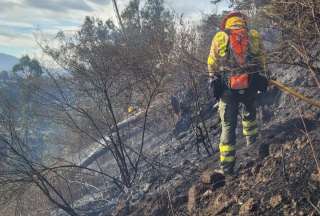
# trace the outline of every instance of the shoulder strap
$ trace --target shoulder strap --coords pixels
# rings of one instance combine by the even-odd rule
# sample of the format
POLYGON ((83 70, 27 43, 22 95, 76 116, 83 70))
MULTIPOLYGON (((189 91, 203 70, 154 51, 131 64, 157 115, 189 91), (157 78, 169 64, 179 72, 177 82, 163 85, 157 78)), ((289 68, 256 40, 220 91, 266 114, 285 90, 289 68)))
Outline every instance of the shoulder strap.
POLYGON ((237 64, 237 65, 241 66, 246 64, 248 59, 247 59, 249 47, 249 37, 247 29, 242 28, 240 29, 234 29, 229 31, 229 43, 230 57, 232 57, 237 64))

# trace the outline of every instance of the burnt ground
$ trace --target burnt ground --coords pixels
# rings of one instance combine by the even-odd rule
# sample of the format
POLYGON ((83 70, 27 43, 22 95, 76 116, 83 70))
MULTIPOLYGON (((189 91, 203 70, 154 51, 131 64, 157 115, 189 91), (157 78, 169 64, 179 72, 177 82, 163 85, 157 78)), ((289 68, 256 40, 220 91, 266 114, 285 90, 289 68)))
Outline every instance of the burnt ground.
MULTIPOLYGON (((269 94, 265 96, 263 101, 274 100, 271 104, 267 102, 259 108, 260 137, 256 144, 249 147, 244 146, 244 140, 238 130, 237 157, 237 170, 235 175, 227 178, 220 184, 203 182, 200 177, 206 172, 215 170, 218 166, 218 152, 210 156, 196 156, 195 151, 196 141, 189 130, 175 142, 176 146, 170 146, 161 156, 168 168, 164 175, 156 175, 157 171, 153 170, 154 179, 147 182, 141 190, 142 194, 136 202, 132 202, 132 198, 124 197, 118 202, 114 215, 211 215, 320 215, 320 176, 318 164, 320 167, 320 110, 298 101, 275 90, 271 90, 269 94), (179 161, 176 155, 180 155, 179 161)), ((306 75, 297 70, 289 76, 287 71, 282 70, 277 72, 282 81, 293 86, 306 75)), ((308 80, 299 84, 299 91, 316 99, 320 96, 312 81, 308 80)), ((213 141, 217 146, 219 129, 216 113, 207 121, 213 141)))
POLYGON ((169 187, 158 188, 154 191, 146 195, 144 199, 136 205, 131 206, 121 213, 119 211, 117 215, 240 215, 317 215, 320 205, 320 176, 317 172, 317 168, 312 149, 313 148, 318 161, 320 157, 320 148, 319 144, 320 138, 320 125, 317 121, 305 119, 306 124, 308 127, 308 139, 298 118, 282 123, 265 125, 260 140, 260 146, 242 147, 238 152, 238 174, 232 177, 228 177, 225 181, 225 185, 219 188, 214 188, 214 185, 203 185, 204 189, 197 191, 197 201, 191 214, 188 210, 189 205, 188 200, 193 199, 187 196, 189 188, 193 185, 202 184, 199 177, 202 171, 209 169, 213 170, 217 167, 218 161, 218 153, 209 159, 204 159, 199 162, 203 165, 198 168, 191 168, 187 160, 181 169, 188 170, 194 175, 181 179, 176 179, 174 184, 169 187))
MULTIPOLYGON (((318 161, 320 149, 319 144, 320 125, 312 121, 307 121, 309 126, 311 123, 314 127, 308 131, 310 142, 294 121, 287 121, 288 127, 283 131, 283 127, 280 134, 272 137, 267 130, 262 140, 270 142, 269 149, 269 155, 263 158, 249 157, 242 157, 247 159, 239 169, 239 175, 226 180, 225 186, 213 191, 205 199, 195 211, 200 215, 236 215, 240 214, 245 215, 317 215, 318 211, 320 194, 320 179, 311 146, 313 147, 318 161)), ((246 152, 257 151, 255 147, 242 149, 240 153, 246 156, 246 152)), ((275 128, 284 126, 285 124, 279 125, 275 125, 275 128)))

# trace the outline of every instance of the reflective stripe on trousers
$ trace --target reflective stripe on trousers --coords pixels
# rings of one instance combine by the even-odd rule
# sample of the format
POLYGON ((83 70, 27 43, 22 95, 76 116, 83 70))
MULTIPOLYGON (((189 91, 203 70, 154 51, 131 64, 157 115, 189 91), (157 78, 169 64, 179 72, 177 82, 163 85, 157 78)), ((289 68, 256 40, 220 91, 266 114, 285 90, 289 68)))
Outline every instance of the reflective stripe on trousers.
POLYGON ((230 163, 235 161, 235 150, 234 146, 226 144, 221 144, 219 145, 220 153, 220 162, 223 163, 230 163))
POLYGON ((230 90, 225 90, 219 102, 219 114, 221 121, 221 127, 220 146, 219 144, 220 152, 220 162, 222 170, 232 170, 234 167, 236 159, 236 153, 235 149, 236 139, 236 135, 237 119, 239 111, 239 103, 243 104, 242 114, 243 124, 244 131, 243 132, 247 139, 248 138, 257 134, 257 124, 255 120, 256 116, 255 95, 247 92, 243 95, 240 95, 230 90))
POLYGON ((253 121, 248 120, 244 120, 242 121, 243 129, 243 135, 246 136, 256 136, 258 133, 257 124, 256 120, 251 120, 253 121))

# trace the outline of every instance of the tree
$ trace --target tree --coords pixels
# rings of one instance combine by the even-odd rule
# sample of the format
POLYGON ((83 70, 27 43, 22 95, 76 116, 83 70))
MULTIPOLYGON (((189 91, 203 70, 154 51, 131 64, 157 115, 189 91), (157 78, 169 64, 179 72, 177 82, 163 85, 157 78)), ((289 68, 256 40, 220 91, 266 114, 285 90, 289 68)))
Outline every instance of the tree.
POLYGON ((71 74, 71 78, 62 78, 58 80, 55 76, 51 75, 60 90, 61 95, 57 100, 55 106, 60 111, 60 119, 64 119, 64 123, 83 135, 87 136, 93 142, 97 142, 110 151, 117 165, 122 184, 126 187, 131 187, 135 179, 143 153, 144 139, 144 132, 139 144, 133 148, 128 145, 124 139, 125 135, 117 125, 125 115, 122 108, 133 102, 137 104, 143 111, 143 121, 142 126, 145 131, 150 105, 161 92, 167 75, 166 67, 170 58, 170 52, 173 47, 173 40, 175 32, 171 14, 164 8, 163 1, 155 0, 148 0, 141 11, 137 9, 138 1, 131 2, 122 17, 125 29, 136 29, 141 24, 141 28, 136 31, 138 38, 122 38, 120 29, 116 28, 111 21, 103 22, 96 19, 87 17, 81 29, 71 40, 67 40, 61 32, 58 37, 61 43, 59 49, 45 47, 44 51, 48 54, 60 65, 71 74), (132 16, 141 16, 141 19, 131 19, 132 16), (69 91, 73 94, 65 93, 69 91))
POLYGON ((39 63, 36 59, 29 59, 31 58, 27 55, 26 55, 21 58, 20 59, 18 64, 14 65, 12 70, 16 75, 26 77, 24 78, 35 77, 39 77, 41 76, 43 72, 41 67, 39 63))
POLYGON ((261 13, 265 19, 269 22, 273 29, 279 35, 277 39, 278 42, 273 55, 270 55, 271 61, 284 65, 295 66, 299 67, 303 69, 307 69, 315 84, 320 88, 319 74, 320 68, 318 63, 320 54, 318 47, 319 47, 320 28, 319 11, 320 5, 319 1, 306 0, 302 1, 291 0, 287 1, 272 1, 264 7, 261 13))
MULTIPOLYGON (((145 161, 150 166, 158 168, 161 164, 148 159, 144 152, 145 134, 152 111, 161 106, 160 101, 182 86, 191 89, 196 99, 190 103, 197 116, 201 111, 202 103, 207 101, 203 93, 203 75, 205 71, 204 56, 200 51, 198 38, 195 32, 177 31, 174 15, 165 8, 162 0, 148 0, 141 6, 140 1, 134 0, 128 6, 120 15, 123 23, 123 29, 119 29, 111 20, 104 21, 91 17, 86 18, 80 30, 71 37, 59 32, 56 37, 58 46, 53 48, 48 44, 42 44, 43 50, 66 71, 67 75, 46 71, 50 80, 36 95, 42 98, 51 121, 59 124, 68 129, 66 133, 66 139, 74 139, 73 144, 80 143, 87 146, 93 143, 98 143, 101 147, 103 153, 111 158, 110 163, 114 163, 115 167, 100 166, 99 161, 95 158, 97 165, 92 167, 80 166, 78 162, 66 161, 64 155, 58 158, 51 158, 50 163, 36 160, 30 156, 30 151, 27 147, 32 140, 28 139, 20 132, 21 122, 10 112, 3 112, 3 126, 2 141, 8 148, 10 152, 0 183, 13 191, 23 188, 28 188, 22 192, 41 193, 41 200, 45 200, 48 206, 52 204, 57 208, 62 209, 70 215, 78 215, 80 211, 75 206, 75 201, 87 193, 89 186, 95 187, 92 178, 102 184, 110 183, 117 186, 119 191, 124 191, 139 181, 137 177, 141 170, 141 161, 145 161), (134 104, 140 108, 141 112, 130 118, 142 129, 141 140, 130 140, 130 128, 126 127, 121 122, 127 118, 126 108, 129 104, 134 104), (122 34, 123 30, 130 33, 126 38, 122 34), (94 177, 99 174, 99 178, 94 177)), ((25 85, 32 82, 31 89, 37 89, 36 80, 44 78, 32 69, 37 64, 29 64, 33 61, 26 57, 17 69, 18 79, 25 85)), ((202 118, 196 118, 194 128, 200 125, 201 134, 206 127, 202 118)), ((210 153, 212 145, 205 145, 206 150, 210 153)), ((32 121, 30 120, 25 123, 30 128, 32 121)), ((208 143, 209 135, 206 133, 208 143)), ((60 139, 65 138, 60 135, 60 139)))
POLYGON ((36 95, 39 91, 42 81, 43 83, 42 77, 43 71, 41 66, 38 60, 32 59, 27 55, 22 57, 16 65, 14 65, 12 71, 14 75, 13 82, 7 86, 8 90, 14 87, 11 85, 16 85, 18 93, 17 97, 17 102, 19 103, 17 112, 14 114, 18 116, 19 120, 16 125, 20 128, 20 131, 24 131, 24 143, 28 143, 29 147, 34 150, 31 152, 34 157, 40 159, 39 154, 41 151, 42 139, 40 135, 40 131, 37 126, 41 122, 39 122, 35 112, 37 107, 34 100, 36 95), (27 140, 33 139, 33 144, 27 140))

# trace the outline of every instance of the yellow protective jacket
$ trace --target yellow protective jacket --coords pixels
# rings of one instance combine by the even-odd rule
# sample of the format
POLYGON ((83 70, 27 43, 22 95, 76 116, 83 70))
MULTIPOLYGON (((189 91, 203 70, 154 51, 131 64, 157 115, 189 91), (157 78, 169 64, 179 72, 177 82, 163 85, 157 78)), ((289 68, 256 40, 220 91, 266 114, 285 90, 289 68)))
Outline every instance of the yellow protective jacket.
MULTIPOLYGON (((208 64, 208 68, 209 76, 213 76, 215 72, 219 72, 219 67, 223 65, 219 65, 219 58, 225 57, 227 55, 228 51, 228 47, 229 37, 227 33, 223 31, 219 31, 213 38, 211 46, 207 64, 208 64)), ((264 49, 261 36, 258 31, 251 29, 253 30, 249 30, 249 52, 256 57, 259 61, 264 71, 266 71, 266 60, 264 52, 264 49)))

